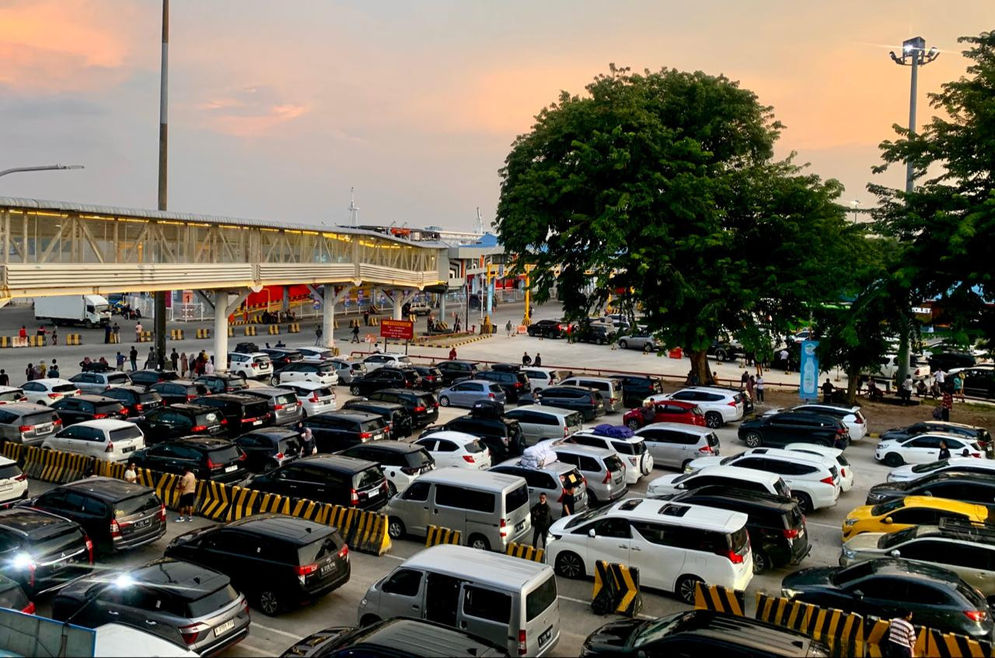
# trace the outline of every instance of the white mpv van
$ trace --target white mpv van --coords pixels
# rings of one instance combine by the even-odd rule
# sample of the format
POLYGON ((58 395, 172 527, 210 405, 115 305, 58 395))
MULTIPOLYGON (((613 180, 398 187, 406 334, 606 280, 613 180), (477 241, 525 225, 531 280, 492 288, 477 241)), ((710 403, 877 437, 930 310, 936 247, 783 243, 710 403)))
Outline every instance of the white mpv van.
POLYGON ((422 550, 371 586, 359 604, 358 619, 361 625, 369 625, 379 620, 402 616, 427 619, 483 637, 507 649, 509 655, 543 656, 556 645, 560 634, 560 617, 555 576, 548 565, 501 554, 487 553, 461 546, 441 544, 422 550))
POLYGON ((595 563, 600 560, 621 563, 638 568, 641 585, 673 592, 686 603, 693 603, 696 583, 701 582, 743 591, 753 578, 753 561, 746 525, 748 514, 703 506, 651 499, 627 499, 607 507, 561 518, 549 530, 547 559, 559 575, 570 578, 579 578, 595 572, 595 563))

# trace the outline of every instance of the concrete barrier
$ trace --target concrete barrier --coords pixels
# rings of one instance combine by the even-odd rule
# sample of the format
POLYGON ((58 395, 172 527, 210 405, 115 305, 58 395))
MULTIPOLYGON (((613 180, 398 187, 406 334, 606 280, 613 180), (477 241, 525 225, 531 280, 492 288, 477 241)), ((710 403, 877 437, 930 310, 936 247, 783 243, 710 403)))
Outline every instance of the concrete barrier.
POLYGON ((544 550, 530 545, 511 542, 507 546, 506 554, 515 557, 537 562, 544 562, 544 550))
POLYGON ((440 544, 461 544, 461 535, 460 531, 440 526, 429 525, 427 530, 425 546, 428 547, 440 544))
POLYGON ((592 611, 598 614, 618 613, 631 617, 638 615, 642 607, 642 599, 639 587, 638 569, 621 564, 596 561, 595 580, 591 605, 592 611))
POLYGON ((700 609, 726 613, 744 617, 744 593, 721 586, 713 585, 697 582, 695 593, 695 609, 700 609))

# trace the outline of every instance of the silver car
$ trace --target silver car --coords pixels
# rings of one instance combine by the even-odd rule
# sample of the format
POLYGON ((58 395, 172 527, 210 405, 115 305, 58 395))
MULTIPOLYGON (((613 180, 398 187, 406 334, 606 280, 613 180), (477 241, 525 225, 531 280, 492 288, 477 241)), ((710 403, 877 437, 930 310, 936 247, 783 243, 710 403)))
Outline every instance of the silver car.
POLYGON ((450 406, 468 408, 472 408, 478 400, 490 400, 504 404, 506 400, 506 394, 499 384, 486 380, 468 380, 455 383, 451 386, 440 391, 438 395, 439 404, 444 407, 450 406))
POLYGON ((62 422, 58 417, 56 411, 46 406, 25 402, 17 402, 0 405, 0 439, 14 443, 21 443, 27 445, 39 445, 47 438, 52 436, 62 428, 62 422))
POLYGON ((545 494, 552 513, 552 519, 559 519, 563 514, 562 499, 567 489, 574 488, 574 500, 573 513, 580 513, 588 508, 587 487, 583 477, 575 466, 556 461, 537 468, 523 466, 517 457, 490 468, 492 472, 514 475, 524 478, 528 485, 530 500, 530 508, 539 502, 539 494, 545 494))
POLYGON ((593 506, 610 502, 622 497, 628 490, 625 473, 626 467, 620 456, 611 450, 571 444, 555 443, 552 447, 556 454, 558 461, 575 466, 586 479, 588 490, 589 505, 593 506))
POLYGON ((703 457, 720 455, 720 442, 713 429, 681 423, 673 423, 661 422, 648 425, 638 430, 636 434, 644 439, 646 446, 654 461, 654 466, 665 466, 683 471, 686 465, 692 460, 703 457))
POLYGON ((83 372, 69 377, 69 381, 75 384, 78 389, 84 394, 101 394, 107 389, 131 384, 130 378, 126 373, 117 371, 103 372, 105 373, 89 372, 83 372))
POLYGON ((633 332, 624 334, 617 337, 618 346, 623 349, 634 349, 649 352, 657 351, 662 348, 661 342, 654 336, 645 329, 639 329, 633 332))
POLYGON ((583 415, 579 412, 550 406, 534 405, 523 405, 505 412, 504 417, 518 420, 524 436, 526 445, 533 445, 541 441, 552 439, 561 439, 583 429, 583 415))
POLYGON ((304 411, 294 392, 282 387, 253 387, 245 390, 244 393, 258 397, 267 401, 274 425, 284 425, 295 424, 304 418, 304 411))

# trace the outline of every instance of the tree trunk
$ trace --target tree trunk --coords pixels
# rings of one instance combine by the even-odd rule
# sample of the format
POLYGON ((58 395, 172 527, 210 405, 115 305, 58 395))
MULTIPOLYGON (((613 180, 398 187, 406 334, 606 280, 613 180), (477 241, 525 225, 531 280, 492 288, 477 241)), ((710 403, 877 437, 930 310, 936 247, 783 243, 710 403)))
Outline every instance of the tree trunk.
POLYGON ((707 355, 705 350, 701 350, 694 352, 690 352, 689 356, 691 364, 691 371, 697 375, 697 381, 703 385, 711 384, 715 383, 713 379, 707 355))
POLYGON ((847 402, 851 405, 856 405, 856 395, 857 385, 859 381, 859 368, 854 368, 845 372, 848 378, 847 391, 847 402))

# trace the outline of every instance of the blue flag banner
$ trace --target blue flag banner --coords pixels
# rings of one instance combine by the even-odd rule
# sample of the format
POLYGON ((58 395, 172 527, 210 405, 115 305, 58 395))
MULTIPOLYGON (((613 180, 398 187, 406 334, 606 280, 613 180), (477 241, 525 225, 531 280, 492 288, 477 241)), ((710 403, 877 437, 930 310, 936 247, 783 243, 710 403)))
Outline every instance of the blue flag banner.
POLYGON ((817 400, 819 394, 818 383, 819 367, 816 352, 818 341, 804 340, 801 344, 800 375, 800 398, 804 400, 817 400))

